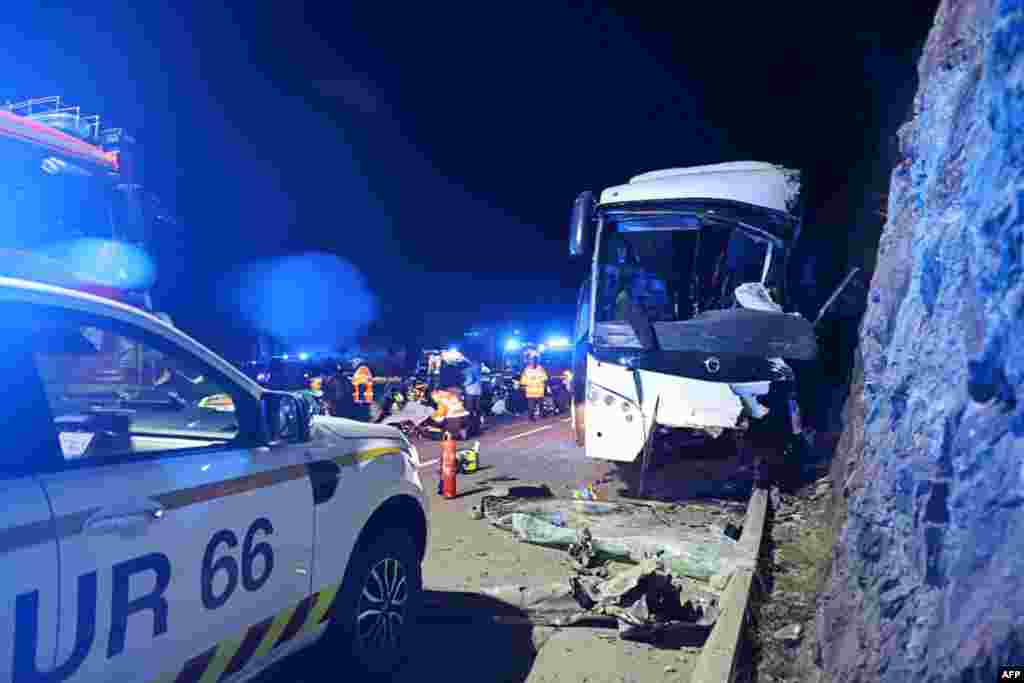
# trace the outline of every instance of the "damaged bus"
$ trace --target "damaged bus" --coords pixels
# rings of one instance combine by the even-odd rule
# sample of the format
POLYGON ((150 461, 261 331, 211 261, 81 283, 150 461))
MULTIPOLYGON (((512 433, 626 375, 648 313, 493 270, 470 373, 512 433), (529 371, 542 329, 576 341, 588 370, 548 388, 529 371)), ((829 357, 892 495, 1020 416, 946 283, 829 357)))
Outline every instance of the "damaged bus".
POLYGON ((794 371, 787 362, 813 360, 818 353, 814 325, 797 313, 787 312, 786 269, 800 226, 795 210, 800 194, 800 173, 773 164, 758 162, 737 162, 646 173, 601 193, 583 192, 573 205, 569 253, 590 259, 589 278, 580 289, 574 345, 572 414, 575 438, 588 457, 611 461, 648 463, 656 452, 678 453, 680 447, 730 435, 742 442, 763 433, 781 445, 800 429, 794 371))

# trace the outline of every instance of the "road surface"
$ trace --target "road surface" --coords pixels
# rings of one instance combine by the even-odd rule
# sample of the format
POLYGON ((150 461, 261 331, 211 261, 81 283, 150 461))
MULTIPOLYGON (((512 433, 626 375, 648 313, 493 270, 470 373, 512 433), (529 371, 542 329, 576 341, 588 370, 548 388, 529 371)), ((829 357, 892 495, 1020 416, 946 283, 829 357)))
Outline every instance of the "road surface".
MULTIPOLYGON (((571 496, 571 488, 609 476, 613 470, 608 463, 588 460, 573 442, 569 417, 562 416, 531 422, 522 418, 500 418, 480 438, 480 471, 458 477, 458 498, 448 501, 436 495, 439 442, 418 442, 425 488, 432 497, 430 543, 424 565, 425 606, 423 620, 417 631, 409 663, 394 679, 399 683, 413 683, 436 678, 450 682, 611 683, 650 681, 688 681, 700 644, 683 641, 655 646, 618 640, 615 629, 553 628, 495 624, 490 618, 497 614, 516 616, 519 610, 479 594, 482 588, 564 581, 568 574, 565 552, 516 542, 508 533, 471 518, 470 511, 488 488, 529 482, 547 484, 557 496, 571 496)), ((338 678, 326 652, 314 651, 285 662, 260 679, 260 683, 322 683, 338 678)), ((614 484, 606 490, 613 500, 620 491, 614 484)))
MULTIPOLYGON (((609 472, 610 468, 606 463, 586 459, 581 448, 577 447, 573 440, 569 417, 554 417, 532 422, 524 418, 502 418, 479 437, 481 472, 461 478, 464 483, 461 490, 468 492, 485 485, 493 485, 496 477, 529 481, 548 484, 556 494, 560 494, 559 487, 573 486, 586 481, 594 481, 609 472)), ((437 463, 440 453, 440 443, 427 441, 417 444, 422 460, 426 463, 421 472, 436 485, 437 463)))

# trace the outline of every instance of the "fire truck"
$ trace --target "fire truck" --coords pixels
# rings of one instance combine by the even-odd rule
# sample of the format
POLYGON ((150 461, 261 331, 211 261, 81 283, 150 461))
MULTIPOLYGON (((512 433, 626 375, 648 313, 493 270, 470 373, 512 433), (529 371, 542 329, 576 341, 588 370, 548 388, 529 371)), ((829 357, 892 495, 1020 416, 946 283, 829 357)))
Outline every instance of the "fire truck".
MULTIPOLYGON (((145 309, 170 323, 169 317, 155 312, 151 293, 157 273, 151 253, 155 234, 177 222, 154 195, 144 190, 139 183, 135 139, 120 128, 103 128, 98 115, 85 115, 78 106, 68 105, 59 96, 25 100, 0 106, 0 219, 5 227, 0 238, 0 276, 17 277, 83 291, 145 309)), ((111 359, 111 366, 97 371, 97 380, 124 381, 126 373, 144 371, 145 359, 126 348, 109 348, 106 340, 96 339, 99 352, 111 359)))

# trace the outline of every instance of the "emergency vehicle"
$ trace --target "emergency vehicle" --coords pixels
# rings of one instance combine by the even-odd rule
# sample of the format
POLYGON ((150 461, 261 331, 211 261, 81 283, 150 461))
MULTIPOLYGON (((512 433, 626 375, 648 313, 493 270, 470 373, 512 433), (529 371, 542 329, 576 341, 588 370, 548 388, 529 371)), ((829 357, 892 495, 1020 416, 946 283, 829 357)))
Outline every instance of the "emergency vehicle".
POLYGON ((204 346, 153 315, 118 302, 41 283, 0 277, 0 382, 7 392, 2 406, 6 445, 0 457, 4 518, 0 528, 2 599, 0 606, 0 681, 242 681, 283 657, 327 638, 333 653, 350 655, 355 680, 388 675, 400 662, 404 635, 418 603, 427 537, 427 503, 417 469, 417 450, 394 428, 313 415, 294 394, 266 390, 204 346), (158 378, 128 370, 115 381, 97 385, 90 370, 101 351, 94 342, 99 332, 123 341, 157 360, 158 378))
MULTIPOLYGON (((0 214, 5 226, 0 247, 51 260, 49 269, 38 262, 31 265, 53 273, 58 262, 78 281, 76 288, 152 310, 151 290, 156 280, 156 268, 151 250, 157 233, 173 230, 177 221, 154 195, 139 185, 138 156, 134 138, 121 128, 101 128, 99 116, 84 116, 79 107, 66 104, 60 97, 46 97, 0 106, 0 178, 7 191, 0 198, 0 214)), ((4 259, 4 274, 19 276, 27 271, 11 271, 10 259, 4 259)))
MULTIPOLYGON (((177 221, 155 196, 139 185, 137 152, 134 138, 121 128, 101 128, 99 116, 82 114, 80 107, 66 104, 60 97, 46 97, 0 106, 0 184, 8 190, 0 194, 0 218, 5 226, 0 241, 0 275, 45 282, 117 300, 151 311, 154 307, 152 289, 156 282, 156 265, 151 252, 157 234, 175 230, 177 221)), ((92 380, 97 383, 116 382, 128 366, 139 369, 152 365, 139 351, 120 346, 112 339, 97 339, 107 364, 94 363, 92 380)))

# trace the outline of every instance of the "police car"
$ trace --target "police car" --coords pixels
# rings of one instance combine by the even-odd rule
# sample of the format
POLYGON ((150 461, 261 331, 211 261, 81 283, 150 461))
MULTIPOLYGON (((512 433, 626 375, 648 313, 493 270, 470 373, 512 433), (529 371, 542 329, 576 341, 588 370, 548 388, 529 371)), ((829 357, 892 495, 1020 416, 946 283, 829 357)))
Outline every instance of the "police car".
POLYGON ((413 446, 394 428, 311 416, 300 397, 266 390, 181 331, 141 310, 83 293, 29 281, 0 277, 0 381, 5 395, 1 401, 0 496, 5 512, 0 527, 0 681, 244 681, 284 656, 323 640, 355 680, 386 676, 400 663, 422 588, 421 567, 427 540, 427 511, 413 446))

